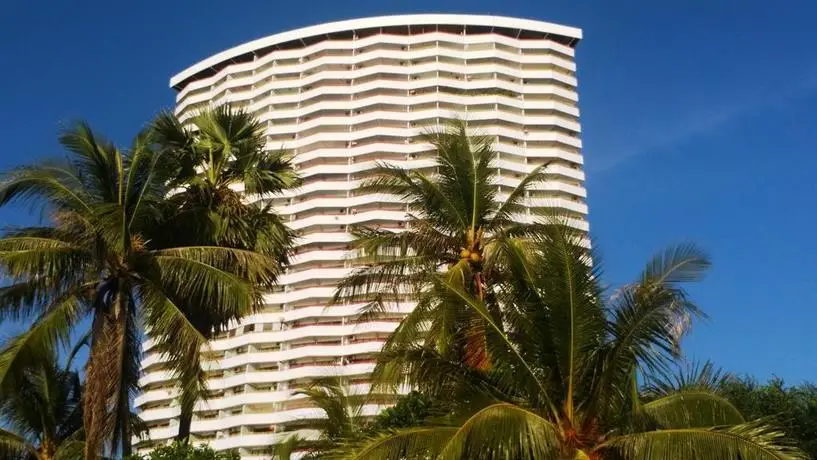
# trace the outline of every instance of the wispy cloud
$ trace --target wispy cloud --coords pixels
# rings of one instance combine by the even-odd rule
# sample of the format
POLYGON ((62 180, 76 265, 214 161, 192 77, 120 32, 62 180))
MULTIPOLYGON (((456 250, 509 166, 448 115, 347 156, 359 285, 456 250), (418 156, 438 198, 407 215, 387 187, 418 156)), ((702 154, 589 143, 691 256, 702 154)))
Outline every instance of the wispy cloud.
MULTIPOLYGON (((696 113, 681 120, 671 122, 667 128, 654 131, 649 137, 634 142, 605 157, 598 157, 588 164, 588 171, 595 173, 601 173, 612 169, 636 157, 656 152, 679 144, 698 136, 707 134, 737 121, 743 118, 767 109, 788 105, 817 92, 817 70, 808 77, 800 79, 797 84, 789 85, 780 90, 762 91, 760 96, 755 96, 728 104, 722 104, 709 110, 696 113)), ((597 147, 605 150, 605 145, 597 147)))

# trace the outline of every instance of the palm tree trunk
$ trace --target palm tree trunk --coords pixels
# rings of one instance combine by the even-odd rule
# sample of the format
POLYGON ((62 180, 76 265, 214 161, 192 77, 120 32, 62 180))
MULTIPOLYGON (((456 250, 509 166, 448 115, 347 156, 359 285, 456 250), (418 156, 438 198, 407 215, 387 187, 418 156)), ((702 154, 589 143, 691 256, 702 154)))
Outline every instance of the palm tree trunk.
MULTIPOLYGON (((92 341, 91 350, 86 370, 86 386, 83 410, 85 438, 84 460, 98 460, 106 440, 112 439, 116 428, 117 407, 112 411, 109 406, 122 404, 116 399, 120 396, 119 388, 121 384, 123 343, 125 339, 123 326, 127 324, 127 302, 117 286, 110 302, 97 301, 92 328, 92 341)), ((123 450, 130 450, 130 439, 122 439, 123 450)), ((119 434, 123 434, 127 430, 122 430, 119 434)))
MULTIPOLYGON (((491 368, 490 359, 487 349, 487 343, 485 333, 485 327, 482 327, 478 330, 470 329, 467 331, 466 344, 466 353, 465 362, 469 367, 485 371, 491 368)), ((473 277, 473 284, 477 298, 483 303, 485 299, 485 288, 481 271, 477 270, 473 277)), ((480 319, 480 324, 484 321, 480 319)))
POLYGON ((132 448, 131 443, 132 433, 130 421, 122 425, 122 457, 127 458, 132 452, 132 448))
MULTIPOLYGON (((202 368, 202 351, 197 348, 188 351, 185 355, 195 357, 187 360, 185 369, 179 379, 179 383, 181 387, 180 400, 180 405, 179 428, 176 438, 177 441, 186 443, 189 439, 194 409, 197 401, 206 399, 206 378, 204 370, 202 368)), ((204 335, 209 337, 209 332, 204 335)))
POLYGON ((181 413, 179 417, 179 426, 178 433, 176 437, 176 441, 183 443, 187 443, 189 439, 191 426, 192 422, 192 407, 185 407, 184 403, 181 408, 181 413))
POLYGON ((197 398, 193 395, 188 394, 189 390, 182 389, 180 405, 179 427, 176 440, 183 443, 187 443, 189 439, 194 409, 197 398))
POLYGON ((86 366, 86 379, 83 406, 83 422, 85 434, 84 460, 97 460, 104 440, 103 428, 105 426, 107 395, 106 388, 110 377, 106 368, 110 353, 109 339, 110 319, 110 312, 98 307, 94 314, 92 329, 92 342, 88 362, 86 366))

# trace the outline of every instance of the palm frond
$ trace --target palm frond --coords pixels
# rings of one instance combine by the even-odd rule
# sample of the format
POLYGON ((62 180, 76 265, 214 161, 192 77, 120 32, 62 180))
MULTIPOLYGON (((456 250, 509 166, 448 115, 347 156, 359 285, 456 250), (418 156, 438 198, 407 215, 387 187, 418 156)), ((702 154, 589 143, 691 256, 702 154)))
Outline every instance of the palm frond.
POLYGON ((248 267, 235 267, 230 257, 235 256, 243 257, 247 260, 264 260, 262 256, 254 257, 252 253, 222 248, 217 250, 205 250, 193 249, 162 251, 153 256, 150 261, 154 265, 142 271, 154 286, 178 303, 201 306, 209 305, 199 313, 213 319, 220 319, 213 327, 222 327, 232 320, 236 320, 253 311, 260 305, 261 295, 258 285, 252 282, 250 277, 263 277, 264 266, 248 267), (246 270, 240 275, 228 271, 231 267, 246 270))
POLYGON ((253 285, 265 286, 272 283, 277 272, 274 266, 276 261, 272 260, 268 255, 254 251, 245 249, 220 246, 189 246, 163 249, 152 252, 153 256, 161 260, 195 263, 220 271, 234 275, 240 279, 253 285))
POLYGON ((642 405, 640 410, 661 427, 670 428, 710 427, 716 426, 737 425, 745 422, 744 418, 736 408, 725 398, 703 390, 683 390, 662 397, 642 405))
POLYGON ((697 362, 685 364, 679 362, 675 371, 649 375, 644 391, 649 397, 658 397, 672 394, 680 391, 701 390, 713 393, 718 393, 722 391, 727 382, 731 380, 734 376, 718 368, 711 362, 707 361, 702 364, 697 362))
POLYGON ((40 237, 12 237, 0 238, 0 266, 7 274, 15 279, 25 279, 29 277, 30 288, 39 279, 49 287, 54 288, 59 288, 64 280, 69 280, 86 269, 85 265, 88 260, 85 250, 71 243, 57 239, 40 237))
POLYGON ((54 293, 47 285, 48 281, 47 278, 41 277, 42 278, 28 279, 0 287, 0 322, 8 320, 13 321, 19 321, 28 319, 39 311, 39 307, 53 297, 54 293))
POLYGON ((490 167, 493 160, 496 155, 492 148, 493 139, 474 132, 469 135, 466 122, 452 119, 439 129, 433 129, 423 134, 423 140, 430 143, 436 148, 438 165, 436 182, 443 195, 453 199, 458 209, 462 212, 463 227, 475 230, 486 226, 488 217, 494 213, 498 205, 494 180, 497 171, 490 167))
POLYGON ((2 458, 23 460, 28 455, 37 456, 37 449, 33 446, 23 437, 9 431, 0 428, 0 455, 2 458))
POLYGON ((53 449, 59 449, 65 442, 76 438, 75 434, 81 430, 81 420, 78 415, 81 410, 81 389, 78 375, 74 372, 64 370, 58 362, 55 350, 51 350, 39 360, 28 363, 17 371, 12 377, 13 384, 5 386, 0 394, 0 416, 6 429, 0 430, 0 457, 26 459, 36 452, 35 459, 39 454, 51 454, 53 449), (14 456, 14 451, 22 456, 14 456))
POLYGON ((403 429, 376 435, 360 441, 356 440, 348 442, 342 446, 327 453, 323 457, 329 460, 424 460, 435 457, 441 451, 442 447, 457 431, 457 427, 421 427, 403 429))
POLYGON ((341 380, 333 378, 315 380, 302 389, 295 391, 293 395, 303 395, 325 412, 326 418, 319 422, 323 435, 330 440, 350 439, 356 436, 360 430, 359 421, 360 412, 365 396, 361 395, 350 394, 341 380))
POLYGON ((85 443, 83 440, 69 440, 62 443, 56 451, 52 460, 80 460, 83 458, 83 454, 85 443))
POLYGON ((274 445, 272 455, 272 460, 291 460, 292 456, 305 440, 296 434, 289 436, 285 439, 278 442, 274 445))
POLYGON ((72 166, 81 180, 83 185, 82 190, 91 192, 91 195, 101 198, 103 202, 114 203, 120 202, 121 193, 120 185, 124 179, 123 171, 123 154, 110 142, 94 133, 90 126, 84 122, 80 122, 64 130, 59 137, 59 141, 72 155, 72 166))
POLYGON ((145 319, 150 328, 149 332, 155 343, 156 352, 164 355, 170 372, 174 375, 180 389, 179 405, 181 410, 180 419, 179 437, 184 439, 188 436, 194 408, 197 401, 207 399, 208 391, 207 383, 202 361, 209 355, 209 341, 213 326, 223 324, 224 320, 213 320, 210 315, 197 314, 201 307, 196 304, 176 304, 160 290, 148 284, 140 287, 139 296, 142 300, 145 319))
POLYGON ((520 373, 513 373, 514 367, 508 366, 504 368, 505 372, 500 373, 506 380, 513 379, 519 379, 530 382, 540 390, 548 411, 556 414, 556 408, 548 397, 550 393, 541 378, 540 373, 536 371, 532 365, 522 354, 511 338, 494 319, 484 303, 467 293, 459 286, 441 276, 441 283, 451 294, 455 295, 478 315, 497 340, 493 342, 490 351, 493 355, 502 356, 505 360, 499 362, 511 362, 517 365, 520 373))
POLYGON ((79 288, 74 292, 69 292, 65 296, 54 299, 51 304, 46 307, 44 312, 31 326, 28 330, 10 340, 0 351, 0 387, 8 385, 14 375, 20 373, 24 369, 39 361, 46 359, 59 345, 68 343, 70 331, 74 325, 82 317, 86 310, 82 300, 78 297, 83 289, 79 288))
POLYGON ((625 458, 635 460, 669 459, 694 460, 705 458, 715 460, 786 460, 807 459, 806 455, 790 443, 781 431, 767 425, 761 420, 725 428, 699 428, 669 429, 626 435, 613 438, 604 443, 601 451, 612 451, 625 458))
MULTIPOLYGON (((384 349, 372 375, 372 392, 386 391, 395 392, 402 386, 420 389, 424 393, 438 400, 454 403, 458 401, 492 401, 501 400, 505 395, 501 389, 511 385, 495 382, 502 379, 481 372, 469 366, 462 360, 443 355, 435 347, 416 345, 396 346, 384 349)), ((508 371, 503 376, 506 380, 510 377, 508 371)))
POLYGON ((694 244, 688 243, 669 247, 662 252, 655 255, 648 263, 642 274, 642 282, 673 285, 678 283, 700 281, 711 265, 711 261, 706 253, 694 244))
POLYGON ((196 168, 202 162, 194 148, 195 137, 191 131, 185 128, 175 115, 169 111, 162 111, 153 121, 150 126, 150 140, 156 145, 156 149, 164 153, 163 159, 169 172, 168 185, 171 189, 186 186, 197 174, 196 168))
POLYGON ((561 393, 567 417, 572 420, 576 405, 589 389, 583 387, 585 371, 593 367, 595 356, 604 335, 606 324, 602 308, 599 303, 600 294, 597 280, 600 268, 598 264, 594 265, 592 253, 581 244, 583 234, 577 230, 559 223, 553 223, 539 236, 534 244, 536 254, 531 260, 532 264, 530 268, 541 305, 547 312, 550 340, 561 380, 561 393))
MULTIPOLYGON (((49 208, 78 210, 89 211, 94 200, 84 192, 84 182, 70 165, 63 162, 46 161, 39 165, 18 167, 0 176, 0 207, 14 201, 18 202, 43 205, 49 208)), ((47 209, 51 211, 56 209, 47 209)))
POLYGON ((489 228, 494 229, 501 229, 508 225, 513 223, 515 215, 521 213, 526 209, 522 200, 526 197, 526 192, 535 184, 545 181, 547 177, 546 169, 549 165, 549 163, 538 166, 528 173, 510 193, 506 199, 501 204, 493 217, 491 224, 489 228))
MULTIPOLYGON (((679 249, 670 248, 654 258, 648 265, 639 283, 626 285, 615 292, 611 300, 608 327, 610 335, 609 349, 605 354, 605 370, 598 382, 599 398, 617 391, 624 395, 624 388, 629 385, 629 370, 635 366, 642 368, 652 375, 667 376, 680 354, 681 340, 687 331, 692 318, 705 316, 701 310, 692 302, 678 284, 683 281, 696 279, 708 264, 693 248, 679 249)), ((705 366, 701 378, 713 370, 705 366)), ((656 386, 658 381, 651 379, 656 386)))
POLYGON ((381 259, 378 263, 364 266, 356 269, 338 284, 332 302, 370 300, 374 295, 378 294, 398 299, 405 294, 418 291, 424 281, 428 280, 433 261, 426 257, 410 256, 394 257, 389 260, 381 259))
POLYGON ((150 144, 150 132, 144 132, 134 140, 134 145, 128 155, 124 160, 127 173, 122 199, 123 213, 128 216, 125 228, 141 229, 151 224, 155 224, 164 218, 162 204, 170 190, 166 185, 172 178, 169 168, 159 168, 160 162, 164 162, 166 158, 161 154, 153 151, 150 144))
POLYGON ((246 193, 256 196, 264 197, 276 194, 286 189, 295 188, 301 185, 301 179, 294 168, 292 161, 292 156, 289 152, 281 150, 273 152, 267 152, 260 150, 257 154, 253 155, 246 154, 237 156, 232 167, 237 171, 236 175, 240 174, 246 193))
POLYGON ((509 403, 501 403, 489 406, 477 412, 463 424, 444 446, 438 458, 442 459, 458 460, 463 458, 498 459, 560 459, 561 449, 559 434, 560 429, 551 422, 537 414, 509 403))
POLYGON ((357 193, 364 194, 383 194, 392 195, 404 202, 409 208, 422 210, 424 218, 428 218, 436 224, 455 228, 465 222, 460 210, 456 206, 434 183, 428 180, 418 172, 383 163, 379 163, 371 172, 372 177, 365 180, 358 186, 357 193))
POLYGON ((70 350, 66 359, 64 368, 65 367, 66 371, 70 370, 77 356, 84 347, 90 348, 92 337, 90 331, 88 331, 78 340, 70 350))

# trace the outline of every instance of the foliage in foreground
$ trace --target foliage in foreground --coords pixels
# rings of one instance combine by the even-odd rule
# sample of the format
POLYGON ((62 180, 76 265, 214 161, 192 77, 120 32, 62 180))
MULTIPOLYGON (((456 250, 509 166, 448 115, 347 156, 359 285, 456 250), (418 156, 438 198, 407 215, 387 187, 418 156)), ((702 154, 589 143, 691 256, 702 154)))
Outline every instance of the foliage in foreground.
POLYGON ((419 335, 397 343, 381 356, 374 377, 387 386, 410 384, 435 399, 452 401, 452 413, 429 425, 400 429, 345 443, 325 458, 369 460, 454 459, 609 459, 620 460, 675 459, 799 459, 807 457, 787 440, 782 432, 764 420, 748 420, 706 379, 666 379, 667 373, 680 356, 680 342, 692 317, 702 315, 682 287, 685 282, 700 280, 710 260, 692 245, 673 247, 651 259, 638 279, 608 295, 600 286, 601 264, 584 243, 584 234, 554 221, 527 240, 517 240, 504 247, 504 278, 498 279, 486 301, 470 293, 446 273, 438 274, 434 290, 449 311, 468 310, 482 321, 491 368, 477 369, 441 350, 435 343, 421 343, 419 335), (651 391, 646 399, 639 393, 639 381, 646 381, 651 391))
POLYGON ((78 374, 60 366, 52 353, 15 375, 13 383, 0 392, 0 416, 6 429, 0 429, 0 458, 10 460, 43 460, 80 458, 83 449, 82 428, 82 389, 78 374))
POLYGON ((817 386, 807 383, 795 386, 787 386, 782 379, 775 378, 763 384, 752 378, 745 377, 738 379, 731 379, 724 384, 722 392, 747 418, 766 418, 772 420, 777 424, 812 458, 817 458, 817 386))
POLYGON ((275 445, 272 452, 274 460, 289 460, 294 452, 302 451, 307 459, 319 459, 329 455, 332 450, 350 442, 356 442, 375 434, 399 428, 413 427, 421 425, 434 415, 441 415, 444 405, 434 401, 416 390, 398 397, 395 405, 384 410, 372 419, 362 414, 362 408, 371 395, 351 393, 342 378, 326 378, 314 382, 295 393, 306 396, 313 404, 324 412, 324 418, 318 420, 314 427, 321 432, 318 440, 309 440, 293 435, 275 445))
POLYGON ((442 402, 434 401, 426 395, 418 391, 412 391, 407 394, 400 397, 394 405, 384 410, 377 415, 367 429, 371 433, 383 432, 400 428, 416 427, 427 423, 430 418, 434 416, 438 416, 445 411, 445 406, 442 402))
POLYGON ((421 324, 430 324, 424 331, 425 340, 435 343, 472 367, 485 368, 490 366, 490 357, 486 350, 483 319, 472 310, 460 310, 457 318, 440 297, 428 295, 435 282, 435 274, 443 270, 467 292, 481 301, 490 295, 494 279, 500 276, 507 247, 511 241, 537 232, 542 226, 519 219, 519 214, 526 212, 527 192, 546 178, 546 165, 539 166, 520 179, 516 187, 499 188, 499 174, 494 162, 497 157, 492 137, 469 135, 467 125, 461 121, 453 121, 442 129, 424 134, 423 140, 435 148, 434 174, 415 169, 407 169, 383 163, 372 172, 374 177, 364 182, 358 189, 360 193, 389 194, 409 206, 405 230, 399 232, 367 227, 356 228, 352 247, 359 252, 361 267, 339 284, 335 299, 370 301, 369 312, 377 313, 407 294, 417 301, 417 306, 388 341, 386 348, 406 334, 411 334, 421 324))
MULTIPOLYGON (((172 113, 162 113, 152 124, 152 137, 172 173, 169 185, 174 191, 165 204, 173 213, 161 233, 152 237, 160 246, 218 246, 251 251, 261 254, 270 262, 267 288, 271 288, 277 274, 287 265, 294 234, 263 200, 299 184, 299 179, 285 151, 267 151, 263 124, 246 112, 222 106, 202 111, 191 118, 187 127, 172 113)), ((186 440, 189 436, 194 407, 198 400, 206 400, 208 393, 200 349, 191 342, 188 350, 175 344, 168 349, 160 349, 178 362, 177 369, 184 369, 178 375, 180 391, 180 418, 178 439, 186 440)), ((219 331, 220 323, 200 314, 191 319, 200 334, 209 339, 219 331)), ((206 305, 198 305, 191 299, 188 311, 207 311, 206 305)))
POLYGON ((135 454, 125 457, 124 460, 240 460, 240 456, 237 451, 233 450, 216 452, 210 447, 206 445, 194 445, 182 442, 175 442, 171 444, 162 446, 155 449, 148 454, 142 456, 135 454))
MULTIPOLYGON (((44 359, 60 343, 66 343, 73 331, 90 337, 90 352, 85 371, 84 425, 86 460, 94 460, 104 451, 129 453, 131 437, 138 427, 129 407, 138 384, 140 341, 145 329, 149 330, 159 351, 187 351, 205 348, 208 340, 201 330, 219 329, 253 311, 261 304, 262 288, 274 281, 277 260, 256 251, 215 246, 163 245, 159 239, 174 216, 165 203, 170 192, 168 185, 176 170, 167 170, 162 153, 155 150, 146 134, 138 136, 128 150, 122 150, 96 135, 86 124, 80 124, 62 134, 60 141, 69 153, 68 158, 19 167, 5 173, 0 182, 0 206, 13 202, 29 203, 49 218, 43 226, 7 229, 0 238, 0 272, 10 282, 0 290, 0 321, 31 320, 31 326, 0 349, 0 389, 13 385, 13 378, 27 367, 44 359)), ((170 371, 182 376, 197 362, 171 358, 170 371)))

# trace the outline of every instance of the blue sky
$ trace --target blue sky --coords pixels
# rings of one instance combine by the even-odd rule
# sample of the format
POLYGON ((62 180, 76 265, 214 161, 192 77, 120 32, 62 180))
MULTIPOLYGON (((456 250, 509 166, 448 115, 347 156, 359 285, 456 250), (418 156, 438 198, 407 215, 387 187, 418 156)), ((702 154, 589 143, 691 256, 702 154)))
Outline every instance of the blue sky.
MULTIPOLYGON (((691 357, 711 360, 731 371, 766 377, 777 374, 791 383, 817 379, 813 350, 817 350, 817 272, 809 261, 817 252, 817 84, 817 3, 811 0, 774 2, 749 0, 608 1, 469 1, 384 0, 286 2, 260 1, 10 1, 4 4, 0 20, 0 128, 3 134, 0 169, 57 153, 56 132, 66 122, 81 117, 118 142, 124 143, 162 108, 172 106, 173 94, 166 83, 171 75, 206 56, 245 41, 300 26, 370 15, 429 12, 484 13, 540 19, 584 28, 585 39, 578 47, 579 82, 592 233, 603 256, 607 280, 615 284, 633 278, 652 253, 671 243, 693 240, 710 251, 715 265, 708 279, 691 291, 712 319, 697 324, 686 349, 691 357)), ((22 224, 33 219, 24 209, 0 209, 1 224, 22 224)))

